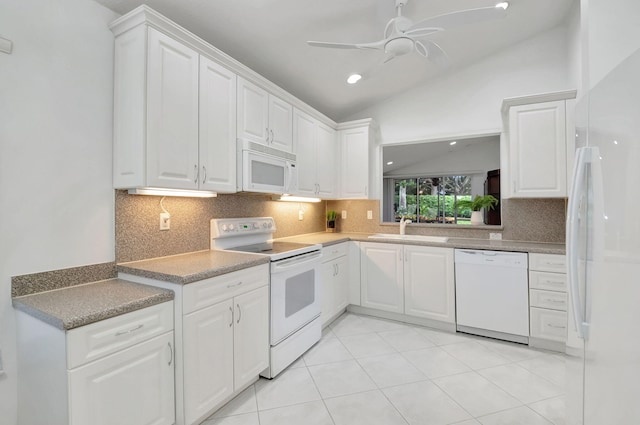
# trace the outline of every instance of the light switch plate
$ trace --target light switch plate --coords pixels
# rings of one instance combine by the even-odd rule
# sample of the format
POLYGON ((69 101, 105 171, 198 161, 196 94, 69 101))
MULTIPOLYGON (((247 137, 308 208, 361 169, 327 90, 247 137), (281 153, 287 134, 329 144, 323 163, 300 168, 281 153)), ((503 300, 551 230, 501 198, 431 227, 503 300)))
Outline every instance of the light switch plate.
POLYGON ((372 220, 370 219, 374 219, 373 218, 372 210, 368 210, 367 213, 367 219, 372 220))
POLYGON ((11 54, 12 50, 12 41, 0 37, 0 52, 5 52, 3 53, 11 54))
POLYGON ((342 210, 341 214, 341 218, 343 219, 347 219, 347 212, 346 210, 342 210))

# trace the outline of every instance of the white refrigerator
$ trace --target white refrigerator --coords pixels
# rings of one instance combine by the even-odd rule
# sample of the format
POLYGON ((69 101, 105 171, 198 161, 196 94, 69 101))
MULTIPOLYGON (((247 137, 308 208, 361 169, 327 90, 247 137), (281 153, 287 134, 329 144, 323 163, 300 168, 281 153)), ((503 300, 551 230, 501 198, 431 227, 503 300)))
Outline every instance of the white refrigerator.
MULTIPOLYGON (((610 63, 594 62, 602 58, 596 55, 585 61, 590 70, 599 72, 596 81, 592 80, 577 106, 576 113, 578 146, 567 213, 567 255, 570 301, 570 330, 567 344, 568 364, 568 389, 566 399, 567 423, 571 425, 640 425, 640 39, 625 32, 627 22, 640 26, 639 0, 613 1, 630 7, 618 10, 606 5, 604 0, 582 1, 589 6, 582 11, 596 21, 588 31, 598 31, 598 16, 593 15, 598 7, 606 8, 613 22, 618 15, 619 25, 610 25, 610 31, 618 31, 619 41, 628 42, 623 53, 607 51, 606 44, 616 38, 590 33, 589 46, 616 57, 610 63)), ((613 48, 622 47, 612 43, 613 48)))

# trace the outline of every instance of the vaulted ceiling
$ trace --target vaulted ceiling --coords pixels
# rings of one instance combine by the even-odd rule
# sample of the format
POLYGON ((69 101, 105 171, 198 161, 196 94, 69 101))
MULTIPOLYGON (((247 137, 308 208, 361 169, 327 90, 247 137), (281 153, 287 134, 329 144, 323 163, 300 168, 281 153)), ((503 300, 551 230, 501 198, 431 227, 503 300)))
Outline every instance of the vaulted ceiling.
MULTIPOLYGON (((431 35, 430 39, 440 45, 449 55, 449 68, 442 69, 414 52, 383 64, 384 52, 376 50, 350 50, 315 48, 307 45, 308 40, 354 43, 364 43, 382 39, 385 25, 396 13, 394 0, 147 0, 95 0, 122 15, 144 3, 186 28, 331 118, 339 121, 373 104, 420 85, 433 78, 468 65, 486 56, 557 26, 565 20, 574 0, 511 0, 506 17, 498 20, 472 24, 431 35), (355 72, 367 74, 356 86, 346 84, 347 75, 355 72)), ((403 14, 416 22, 429 17, 460 10, 493 6, 496 0, 411 0, 403 9, 403 14)))

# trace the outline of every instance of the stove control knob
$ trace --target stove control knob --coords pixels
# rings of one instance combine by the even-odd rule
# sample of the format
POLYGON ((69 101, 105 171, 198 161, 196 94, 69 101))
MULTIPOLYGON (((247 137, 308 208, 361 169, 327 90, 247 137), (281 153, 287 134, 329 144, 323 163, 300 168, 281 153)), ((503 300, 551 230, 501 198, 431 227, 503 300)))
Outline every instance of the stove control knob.
POLYGON ((229 229, 230 231, 234 231, 235 228, 234 224, 230 224, 229 227, 229 229))
POLYGON ((255 223, 254 221, 253 225, 253 229, 258 229, 259 227, 258 223, 255 223))
POLYGON ((267 226, 267 222, 263 222, 263 228, 265 228, 266 229, 268 225, 267 226))
POLYGON ((270 230, 273 226, 273 223, 269 221, 268 223, 268 227, 270 230))
POLYGON ((226 224, 222 224, 221 227, 221 228, 223 232, 227 232, 228 228, 226 224))

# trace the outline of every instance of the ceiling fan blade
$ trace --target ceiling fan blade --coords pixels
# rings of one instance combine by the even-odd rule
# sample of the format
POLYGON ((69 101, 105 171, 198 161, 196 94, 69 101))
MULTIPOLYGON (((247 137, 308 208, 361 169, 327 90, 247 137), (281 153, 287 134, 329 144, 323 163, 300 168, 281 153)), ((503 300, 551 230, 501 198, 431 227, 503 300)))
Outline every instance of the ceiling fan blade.
POLYGON ((384 64, 389 62, 394 59, 397 55, 392 53, 391 54, 387 54, 384 59, 382 63, 384 64))
POLYGON ((431 28, 439 28, 444 30, 460 26, 502 18, 506 15, 506 11, 501 7, 485 7, 483 8, 471 9, 454 12, 440 15, 423 20, 415 24, 404 32, 406 35, 413 34, 419 30, 431 28))
POLYGON ((325 42, 313 41, 307 41, 307 44, 313 47, 333 48, 342 49, 380 49, 384 47, 386 40, 381 40, 376 42, 370 43, 361 43, 357 44, 343 43, 325 42))
POLYGON ((447 55, 445 51, 437 44, 429 40, 422 41, 415 41, 416 51, 421 55, 433 62, 439 67, 444 69, 448 68, 449 64, 449 60, 447 55))
POLYGON ((418 28, 413 30, 409 30, 404 33, 404 34, 413 38, 416 38, 430 35, 434 33, 439 32, 445 30, 442 28, 429 27, 426 27, 422 28, 418 28))

